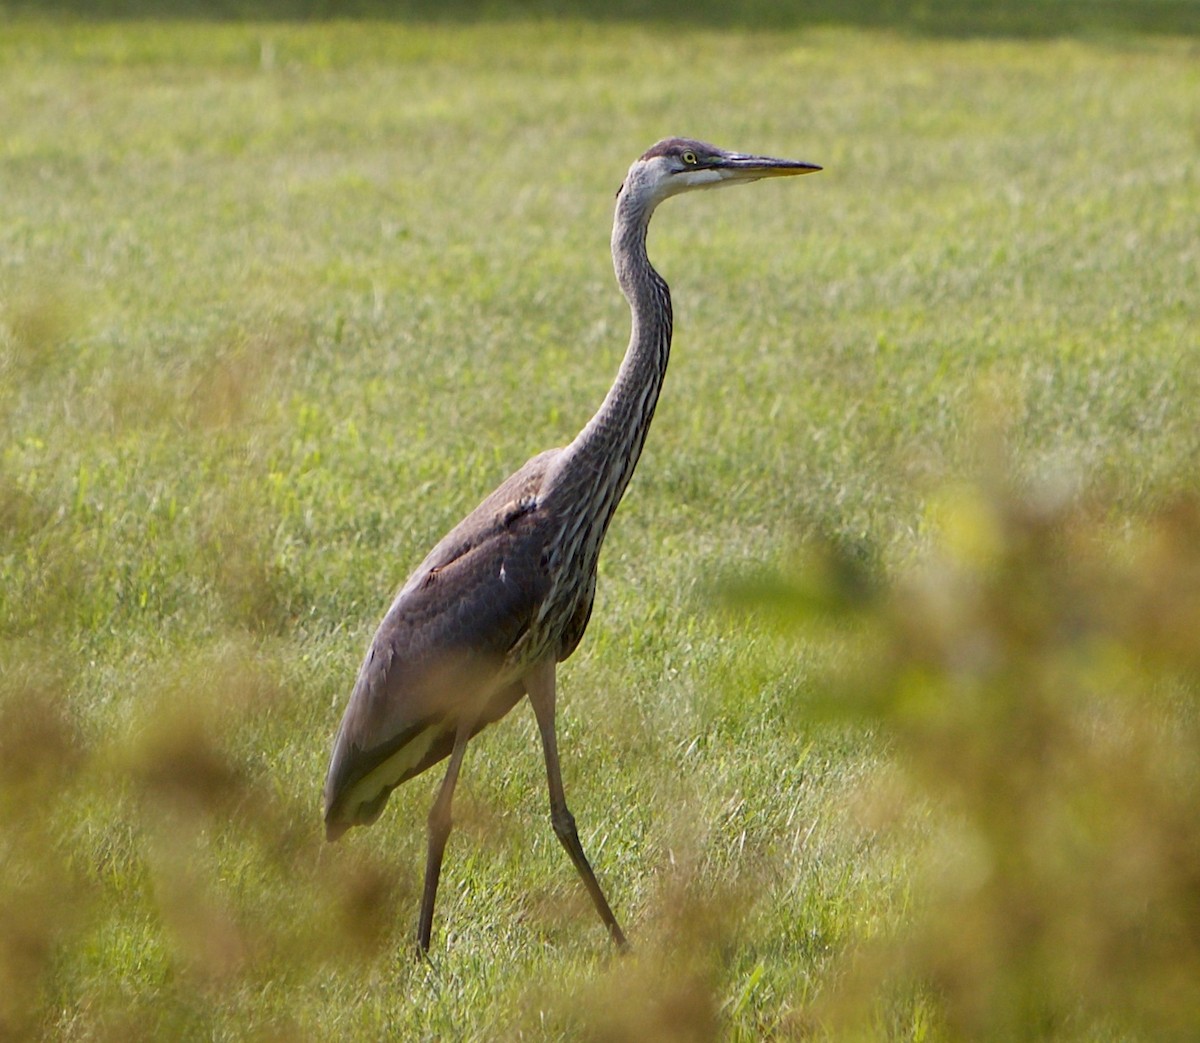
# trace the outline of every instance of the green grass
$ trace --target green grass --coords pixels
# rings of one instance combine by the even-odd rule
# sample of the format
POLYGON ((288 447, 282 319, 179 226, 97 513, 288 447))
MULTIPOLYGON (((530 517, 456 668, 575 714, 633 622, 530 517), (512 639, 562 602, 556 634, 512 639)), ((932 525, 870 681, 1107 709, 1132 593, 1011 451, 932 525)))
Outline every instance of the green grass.
MULTIPOLYGON (((934 40, 850 27, 769 31, 591 22, 85 23, 11 19, 0 37, 0 747, 0 1034, 65 1038, 756 1039, 813 1032, 847 980, 850 955, 905 931, 936 794, 913 793, 897 828, 881 828, 873 795, 896 772, 888 717, 837 721, 812 708, 861 654, 853 632, 811 620, 787 638, 722 608, 721 577, 781 564, 814 534, 845 550, 884 587, 908 572, 947 527, 979 542, 965 485, 986 461, 987 429, 1003 427, 1017 486, 1074 490, 1101 502, 1104 539, 1139 532, 1144 519, 1196 487, 1200 279, 1200 72, 1194 36, 934 40), (471 745, 458 794, 430 967, 409 954, 433 776, 397 791, 382 822, 333 848, 322 843, 318 796, 329 744, 361 653, 394 587, 441 533, 527 455, 570 439, 606 391, 628 332, 606 252, 613 193, 632 157, 671 132, 824 164, 816 177, 670 202, 654 220, 651 254, 676 293, 676 352, 645 459, 608 538, 592 630, 560 675, 565 783, 588 850, 636 952, 614 958, 549 827, 536 729, 525 707, 471 745)), ((919 1039, 967 1029, 919 982, 873 1002, 865 1038, 919 1039)))
POLYGON ((91 20, 191 18, 203 21, 316 22, 363 18, 426 24, 504 22, 563 17, 607 23, 635 21, 657 25, 777 30, 820 27, 860 27, 942 37, 988 36, 1051 37, 1067 35, 1112 36, 1133 32, 1173 36, 1200 32, 1200 4, 1195 0, 925 0, 921 4, 886 0, 660 0, 652 4, 644 0, 408 0, 5 0, 0 13, 51 14, 91 20))

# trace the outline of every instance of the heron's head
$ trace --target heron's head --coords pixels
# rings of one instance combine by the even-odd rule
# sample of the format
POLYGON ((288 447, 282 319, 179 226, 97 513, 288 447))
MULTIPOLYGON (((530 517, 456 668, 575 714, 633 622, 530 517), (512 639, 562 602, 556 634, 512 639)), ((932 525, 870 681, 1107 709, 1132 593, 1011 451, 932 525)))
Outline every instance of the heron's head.
POLYGON ((749 182, 765 178, 796 175, 818 171, 822 168, 810 163, 728 151, 704 142, 682 138, 670 138, 660 141, 633 163, 618 193, 624 193, 650 208, 668 197, 690 190, 749 182))

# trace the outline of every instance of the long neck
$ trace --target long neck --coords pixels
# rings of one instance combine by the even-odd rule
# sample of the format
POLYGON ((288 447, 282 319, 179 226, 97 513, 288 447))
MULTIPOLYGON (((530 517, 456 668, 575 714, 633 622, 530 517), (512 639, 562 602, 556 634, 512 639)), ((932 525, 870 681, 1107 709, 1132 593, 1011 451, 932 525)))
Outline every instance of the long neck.
POLYGON ((652 207, 623 190, 618 200, 612 236, 612 253, 617 280, 630 305, 632 320, 631 339, 615 380, 600 407, 562 454, 560 477, 588 499, 604 531, 628 483, 645 442, 666 372, 672 335, 672 310, 668 285, 651 266, 646 251, 646 238, 652 207))

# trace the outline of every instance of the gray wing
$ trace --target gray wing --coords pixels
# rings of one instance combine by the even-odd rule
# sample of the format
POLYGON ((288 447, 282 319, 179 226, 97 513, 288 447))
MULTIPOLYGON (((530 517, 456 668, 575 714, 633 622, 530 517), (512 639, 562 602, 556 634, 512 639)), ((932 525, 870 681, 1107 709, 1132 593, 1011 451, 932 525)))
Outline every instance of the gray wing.
POLYGON ((327 829, 332 839, 350 825, 370 822, 379 814, 391 789, 448 755, 461 712, 477 714, 476 730, 506 714, 524 692, 519 683, 499 677, 504 657, 529 627, 548 588, 543 552, 551 525, 536 501, 543 477, 556 449, 529 460, 440 541, 404 584, 377 631, 361 668, 334 743, 324 794, 327 829))

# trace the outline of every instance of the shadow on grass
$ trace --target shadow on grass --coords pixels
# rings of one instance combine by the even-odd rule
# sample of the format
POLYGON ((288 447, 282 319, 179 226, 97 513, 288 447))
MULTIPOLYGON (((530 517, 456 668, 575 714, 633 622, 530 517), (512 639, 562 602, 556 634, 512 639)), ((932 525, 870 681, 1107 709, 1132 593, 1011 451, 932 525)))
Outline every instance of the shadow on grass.
POLYGON ((321 0, 19 0, 0 4, 0 15, 60 15, 90 20, 129 19, 182 19, 206 21, 314 21, 363 18, 403 22, 446 23, 565 17, 596 21, 635 21, 752 29, 775 29, 826 26, 864 27, 933 36, 1007 36, 1030 37, 1134 33, 1200 36, 1200 0, 878 0, 607 0, 321 0))

